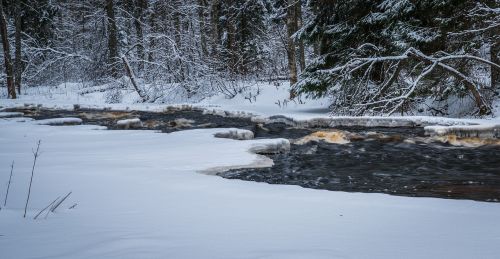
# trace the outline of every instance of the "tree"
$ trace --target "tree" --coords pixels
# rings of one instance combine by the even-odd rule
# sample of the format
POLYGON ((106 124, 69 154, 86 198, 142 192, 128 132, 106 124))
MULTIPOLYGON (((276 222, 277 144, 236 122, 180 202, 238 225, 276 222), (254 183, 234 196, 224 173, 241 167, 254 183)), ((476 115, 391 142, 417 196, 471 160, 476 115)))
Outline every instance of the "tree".
POLYGON ((14 76, 12 64, 10 51, 10 47, 7 30, 7 20, 6 20, 2 1, 0 1, 0 32, 2 40, 3 51, 4 57, 4 62, 7 80, 8 96, 13 99, 16 99, 16 92, 14 82, 14 76))
MULTIPOLYGON (((486 37, 471 37, 469 42, 453 38, 454 35, 462 35, 464 31, 468 31, 489 19, 479 18, 477 22, 471 18, 479 16, 468 14, 468 10, 474 10, 475 1, 451 0, 394 1, 384 0, 368 2, 362 1, 309 1, 309 7, 314 16, 302 31, 300 36, 311 44, 320 41, 319 56, 306 70, 295 87, 298 91, 316 96, 330 95, 333 99, 332 107, 337 113, 352 114, 382 114, 398 112, 402 113, 415 111, 429 100, 440 106, 440 102, 454 96, 461 98, 469 96, 477 108, 473 113, 484 115, 491 111, 491 87, 480 82, 485 75, 478 73, 477 67, 498 68, 496 64, 479 55, 478 50, 483 43, 494 42, 486 37)), ((445 103, 442 112, 447 113, 445 103)), ((482 8, 490 11, 496 8, 482 8)))
POLYGON ((105 0, 105 6, 107 18, 108 30, 108 64, 110 68, 111 76, 116 78, 118 75, 117 61, 119 63, 118 46, 117 27, 116 22, 114 8, 113 0, 105 0))
POLYGON ((136 33, 138 43, 137 48, 137 55, 140 60, 143 60, 138 62, 139 64, 139 70, 141 71, 144 69, 145 51, 143 31, 144 16, 144 12, 148 9, 148 4, 147 0, 136 0, 134 3, 134 8, 133 12, 134 16, 134 25, 136 33))
MULTIPOLYGON (((295 43, 293 37, 294 34, 297 30, 297 19, 296 10, 297 12, 295 1, 297 0, 288 0, 286 10, 286 15, 287 37, 287 53, 288 63, 290 78, 290 84, 291 86, 297 83, 297 65, 296 58, 295 43)), ((290 99, 294 99, 296 94, 294 90, 290 90, 290 99)))
MULTIPOLYGON (((298 52, 299 61, 300 69, 301 73, 305 69, 306 65, 305 56, 305 51, 303 39, 297 38, 298 52)), ((302 8, 302 1, 300 0, 296 0, 295 6, 296 6, 295 14, 297 21, 297 26, 296 31, 301 28, 303 27, 302 8)))
POLYGON ((21 83, 23 66, 22 63, 22 55, 21 51, 22 51, 21 47, 22 41, 21 37, 22 31, 22 19, 21 2, 16 0, 15 5, 15 13, 14 11, 15 17, 15 65, 14 85, 20 95, 21 93, 21 83))

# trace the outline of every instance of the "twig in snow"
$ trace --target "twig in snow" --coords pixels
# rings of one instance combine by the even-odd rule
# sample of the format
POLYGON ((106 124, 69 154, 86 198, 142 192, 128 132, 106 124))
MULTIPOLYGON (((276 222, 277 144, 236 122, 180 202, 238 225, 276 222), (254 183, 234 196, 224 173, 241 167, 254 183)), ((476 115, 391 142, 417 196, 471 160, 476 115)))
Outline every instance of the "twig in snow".
POLYGON ((35 221, 38 217, 40 215, 51 206, 60 198, 60 196, 58 197, 47 206, 38 213, 33 219, 35 219, 35 221))
POLYGON ((39 149, 41 142, 41 140, 39 140, 37 144, 37 148, 36 151, 33 151, 34 158, 31 175, 27 198, 25 206, 24 217, 23 215, 24 219, 26 217, 27 209, 29 201, 31 190, 32 182, 34 174, 34 171, 37 159, 39 155, 39 149))
POLYGON ((74 209, 77 205, 77 203, 73 204, 73 205, 68 208, 70 209, 74 209))
POLYGON ((54 212, 65 200, 65 198, 66 200, 68 196, 69 197, 72 192, 69 192, 68 194, 57 203, 53 205, 53 206, 50 210, 50 212, 54 212))
POLYGON ((10 176, 9 179, 7 188, 5 197, 4 202, 4 207, 5 207, 7 202, 10 186, 12 176, 13 172, 14 165, 14 161, 12 161, 11 168, 10 176))

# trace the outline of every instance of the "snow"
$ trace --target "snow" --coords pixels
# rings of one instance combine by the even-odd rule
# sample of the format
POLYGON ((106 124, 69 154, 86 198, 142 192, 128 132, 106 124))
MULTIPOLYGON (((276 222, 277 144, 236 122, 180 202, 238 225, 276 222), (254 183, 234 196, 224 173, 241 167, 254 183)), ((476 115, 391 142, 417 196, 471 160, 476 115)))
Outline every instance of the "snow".
POLYGON ((476 125, 454 126, 429 126, 423 127, 427 135, 436 136, 441 136, 449 134, 454 134, 460 137, 469 137, 492 138, 500 138, 500 124, 484 124, 480 125, 476 125))
POLYGON ((116 123, 116 125, 124 129, 135 128, 139 128, 143 126, 141 121, 139 118, 135 118, 133 119, 128 119, 118 120, 116 123))
POLYGON ((22 117, 24 114, 21 112, 0 112, 0 118, 7 118, 18 117, 22 117))
POLYGON ((78 125, 82 123, 82 119, 78 118, 75 118, 67 117, 65 118, 58 118, 39 120, 38 120, 33 123, 40 125, 78 125))
POLYGON ((254 138, 254 134, 253 132, 249 130, 245 130, 237 129, 234 128, 229 130, 225 132, 219 132, 215 134, 214 133, 214 137, 221 138, 226 138, 238 140, 249 140, 254 138))
MULTIPOLYGON (((226 132, 231 129, 188 130, 167 134, 150 131, 108 131, 85 125, 61 127, 53 127, 15 119, 1 119, 0 124, 0 182, 7 183, 10 163, 15 160, 14 173, 7 206, 0 211, 0 243, 3 258, 497 258, 500 251, 500 220, 500 204, 460 200, 399 197, 380 194, 347 193, 307 189, 299 187, 230 180, 197 172, 262 163, 262 157, 248 150, 286 145, 283 140, 238 140, 214 138, 216 132, 226 132), (25 220, 22 216, 32 162, 32 149, 38 140, 42 140, 41 153, 36 166, 28 215, 25 220), (71 191, 71 195, 56 212, 33 221, 32 217, 57 197, 65 195, 71 191), (73 209, 67 209, 75 203, 79 204, 73 209)), ((6 185, 0 184, 0 193, 3 199, 6 185)))
POLYGON ((252 145, 252 147, 248 150, 254 153, 267 154, 271 154, 282 153, 286 152, 290 150, 290 144, 289 140, 285 139, 275 139, 275 142, 271 143, 259 143, 252 145))

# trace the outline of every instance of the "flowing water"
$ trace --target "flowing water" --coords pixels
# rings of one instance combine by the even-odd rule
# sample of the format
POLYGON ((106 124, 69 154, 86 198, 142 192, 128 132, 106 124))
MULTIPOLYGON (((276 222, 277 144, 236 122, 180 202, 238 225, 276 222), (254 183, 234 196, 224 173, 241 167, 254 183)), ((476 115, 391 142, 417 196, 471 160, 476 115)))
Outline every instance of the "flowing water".
POLYGON ((487 146, 472 148, 457 147, 434 143, 408 143, 400 141, 390 142, 374 140, 341 144, 333 144, 322 142, 312 143, 304 145, 293 145, 290 153, 270 155, 275 164, 272 168, 238 169, 220 173, 220 176, 231 179, 239 179, 276 184, 289 184, 298 185, 308 188, 323 189, 337 191, 385 193, 398 195, 466 199, 500 202, 500 148, 496 146, 487 146))
POLYGON ((140 118, 144 125, 143 129, 152 129, 167 132, 197 128, 221 128, 234 127, 252 130, 257 138, 289 138, 293 144, 289 153, 268 155, 274 160, 275 165, 271 168, 237 169, 219 173, 223 178, 282 184, 298 185, 303 187, 336 191, 386 193, 394 195, 464 199, 495 202, 500 202, 500 145, 485 145, 477 147, 459 147, 441 143, 424 136, 423 128, 380 128, 348 127, 333 129, 321 129, 345 136, 350 136, 341 144, 328 142, 320 139, 297 141, 320 129, 295 128, 283 123, 258 124, 246 118, 231 118, 204 114, 199 110, 174 110, 163 112, 80 110, 75 111, 40 109, 12 109, 8 111, 21 111, 28 117, 39 119, 66 117, 80 117, 85 124, 103 125, 111 129, 117 129, 116 120, 131 118, 140 118))

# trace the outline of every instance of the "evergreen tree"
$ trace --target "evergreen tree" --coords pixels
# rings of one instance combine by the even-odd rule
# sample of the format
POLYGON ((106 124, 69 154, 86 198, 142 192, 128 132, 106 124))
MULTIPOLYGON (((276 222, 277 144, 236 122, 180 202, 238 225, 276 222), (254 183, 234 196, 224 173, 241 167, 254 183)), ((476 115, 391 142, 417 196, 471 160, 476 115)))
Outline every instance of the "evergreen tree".
MULTIPOLYGON (((467 11, 474 8, 476 1, 466 0, 428 0, 412 1, 408 0, 350 1, 335 1, 311 0, 308 6, 314 15, 313 19, 303 28, 301 37, 312 43, 319 42, 319 57, 306 69, 296 87, 300 92, 318 96, 329 94, 333 97, 333 107, 337 112, 351 114, 399 112, 411 111, 431 98, 437 101, 444 100, 452 95, 463 96, 470 94, 480 114, 487 114, 490 110, 488 97, 490 88, 485 87, 475 78, 466 75, 470 74, 477 75, 477 61, 484 66, 489 66, 488 61, 479 57, 469 57, 477 53, 478 45, 468 49, 454 44, 450 36, 458 30, 466 30, 475 24, 467 18, 467 11)), ((493 8, 499 8, 497 3, 493 8)))

